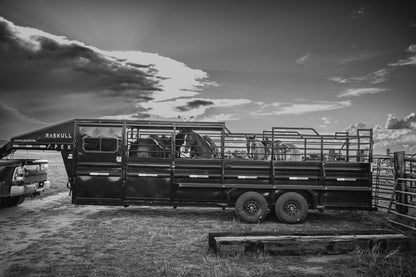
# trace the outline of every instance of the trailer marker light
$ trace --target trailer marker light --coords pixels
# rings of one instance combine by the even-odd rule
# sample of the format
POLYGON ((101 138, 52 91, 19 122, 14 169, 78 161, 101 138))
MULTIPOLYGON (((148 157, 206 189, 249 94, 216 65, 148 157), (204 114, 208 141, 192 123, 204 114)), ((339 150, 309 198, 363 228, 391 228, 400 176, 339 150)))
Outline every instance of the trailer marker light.
POLYGON ((158 177, 158 174, 143 173, 139 173, 138 176, 141 177, 158 177))
POLYGON ((337 181, 355 181, 358 179, 354 178, 337 178, 337 181))
POLYGON ((289 180, 309 180, 309 177, 289 177, 289 180))
POLYGON ((209 178, 209 175, 189 175, 189 178, 209 178))
POLYGON ((109 173, 99 172, 90 172, 90 176, 109 176, 109 173))
POLYGON ((256 179, 259 177, 255 176, 238 176, 238 179, 256 179))

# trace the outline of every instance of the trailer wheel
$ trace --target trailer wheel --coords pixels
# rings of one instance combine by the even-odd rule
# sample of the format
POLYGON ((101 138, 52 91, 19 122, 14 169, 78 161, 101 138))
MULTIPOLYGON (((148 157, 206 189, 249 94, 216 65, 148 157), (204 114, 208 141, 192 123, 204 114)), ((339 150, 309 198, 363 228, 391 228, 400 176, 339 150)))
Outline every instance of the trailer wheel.
POLYGON ((266 216, 268 209, 268 205, 266 199, 260 194, 256 192, 246 192, 240 196, 237 200, 235 205, 236 213, 239 219, 245 222, 250 223, 258 223, 264 220, 266 216))
POLYGON ((14 197, 9 197, 5 199, 3 203, 3 207, 13 207, 19 205, 24 202, 25 197, 23 196, 12 196, 14 197))
POLYGON ((302 222, 306 218, 308 210, 308 205, 306 200, 301 194, 293 192, 287 192, 282 195, 277 199, 275 207, 275 213, 279 220, 285 223, 289 223, 293 224, 302 222))

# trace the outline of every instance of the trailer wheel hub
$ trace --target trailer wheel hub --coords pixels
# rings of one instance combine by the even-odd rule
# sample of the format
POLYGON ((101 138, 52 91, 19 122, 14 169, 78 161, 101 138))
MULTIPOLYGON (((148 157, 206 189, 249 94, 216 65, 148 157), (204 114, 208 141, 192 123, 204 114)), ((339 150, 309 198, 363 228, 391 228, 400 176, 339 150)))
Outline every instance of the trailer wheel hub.
POLYGON ((286 205, 285 210, 288 215, 294 216, 298 214, 299 210, 298 211, 298 206, 296 202, 289 202, 285 204, 285 207, 286 205))
POLYGON ((252 215, 257 213, 259 209, 257 203, 253 201, 250 201, 246 203, 246 209, 244 209, 248 212, 247 213, 252 215))

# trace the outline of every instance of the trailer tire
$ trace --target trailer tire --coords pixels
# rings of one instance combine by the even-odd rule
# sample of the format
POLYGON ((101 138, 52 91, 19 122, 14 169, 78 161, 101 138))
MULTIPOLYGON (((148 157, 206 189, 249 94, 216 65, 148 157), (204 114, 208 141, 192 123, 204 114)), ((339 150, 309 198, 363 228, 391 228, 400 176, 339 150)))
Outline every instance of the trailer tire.
POLYGON ((235 206, 237 217, 242 221, 248 223, 258 223, 264 220, 267 214, 268 210, 268 205, 266 199, 260 194, 256 192, 246 192, 241 195, 237 200, 235 206))
POLYGON ((294 192, 287 192, 280 196, 277 200, 275 206, 275 213, 279 220, 283 222, 292 224, 299 223, 303 222, 307 215, 308 211, 308 204, 305 198, 301 194, 294 192))

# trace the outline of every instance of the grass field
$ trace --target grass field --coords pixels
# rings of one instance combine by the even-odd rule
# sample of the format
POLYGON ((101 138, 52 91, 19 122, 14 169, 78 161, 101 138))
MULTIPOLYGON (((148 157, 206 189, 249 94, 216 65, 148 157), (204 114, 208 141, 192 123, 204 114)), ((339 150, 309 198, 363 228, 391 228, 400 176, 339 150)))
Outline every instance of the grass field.
MULTIPOLYGON (((280 223, 271 215, 262 223, 257 225, 243 224, 236 220, 234 209, 196 208, 144 207, 131 207, 75 206, 70 203, 66 187, 66 179, 59 153, 41 153, 42 158, 49 159, 52 187, 48 195, 40 199, 28 200, 18 207, 0 210, 0 232, 3 236, 0 245, 0 276, 175 276, 416 276, 416 258, 411 255, 404 255, 394 252, 381 254, 375 249, 368 251, 360 250, 348 255, 316 256, 286 256, 248 255, 232 257, 218 257, 208 251, 208 233, 227 231, 279 231, 342 230, 388 228, 383 213, 356 212, 345 211, 331 212, 311 212, 304 224, 294 225, 280 223)), ((27 157, 29 152, 15 153, 27 157)), ((36 158, 39 153, 31 154, 36 158)))

